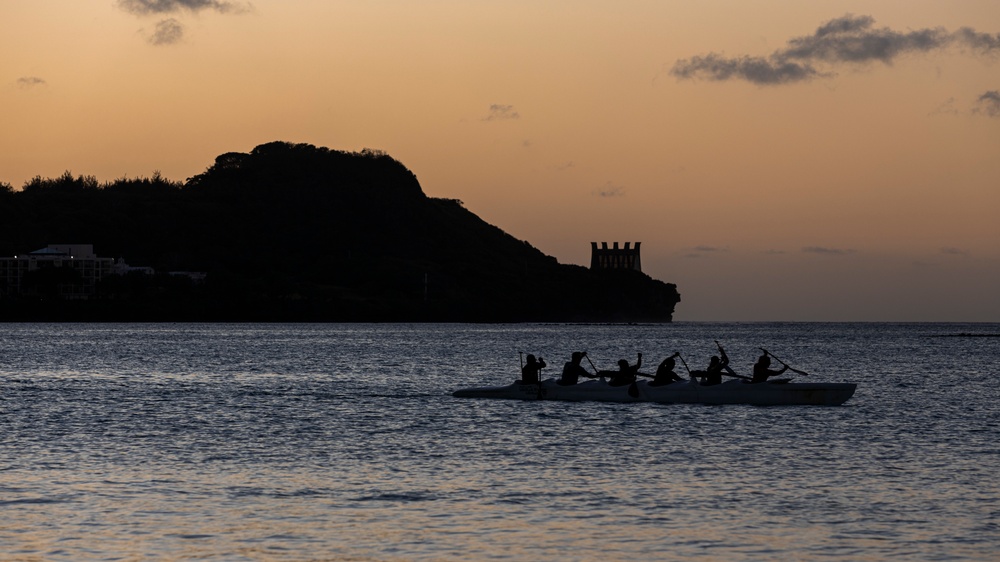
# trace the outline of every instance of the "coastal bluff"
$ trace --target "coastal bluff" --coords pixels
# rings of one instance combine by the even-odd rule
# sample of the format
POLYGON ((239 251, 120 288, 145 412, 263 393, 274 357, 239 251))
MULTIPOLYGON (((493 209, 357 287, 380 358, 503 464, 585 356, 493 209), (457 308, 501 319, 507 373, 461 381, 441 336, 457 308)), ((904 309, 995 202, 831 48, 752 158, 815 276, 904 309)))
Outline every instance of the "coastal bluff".
POLYGON ((56 283, 73 283, 73 278, 33 279, 37 286, 28 294, 14 292, 9 280, 0 279, 0 321, 504 322, 669 322, 680 297, 675 286, 634 270, 604 270, 564 264, 479 218, 459 201, 426 196, 412 171, 382 151, 343 152, 306 144, 270 142, 245 153, 223 153, 204 172, 180 183, 161 178, 121 179, 102 184, 92 177, 34 178, 19 191, 0 183, 0 256, 22 255, 53 244, 92 244, 98 255, 123 259, 156 273, 133 272, 102 278, 90 299, 59 299, 56 283), (199 272, 199 276, 181 275, 177 272, 199 272))

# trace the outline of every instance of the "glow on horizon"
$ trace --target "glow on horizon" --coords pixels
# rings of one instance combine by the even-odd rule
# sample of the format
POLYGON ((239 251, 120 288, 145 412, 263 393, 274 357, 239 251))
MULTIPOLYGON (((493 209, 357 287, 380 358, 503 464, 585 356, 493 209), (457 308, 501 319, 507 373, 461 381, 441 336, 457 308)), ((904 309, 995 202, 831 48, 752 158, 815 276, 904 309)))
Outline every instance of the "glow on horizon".
POLYGON ((429 196, 461 199, 470 211, 565 263, 589 264, 590 241, 641 241, 644 272, 679 286, 676 320, 741 320, 1000 321, 1000 6, 989 0, 861 2, 702 2, 609 1, 472 3, 455 1, 399 2, 139 0, 53 1, 0 4, 0 105, 0 180, 17 188, 33 176, 94 175, 101 181, 154 174, 181 181, 203 171, 217 155, 276 140, 304 142, 339 150, 382 149, 412 169, 429 196))

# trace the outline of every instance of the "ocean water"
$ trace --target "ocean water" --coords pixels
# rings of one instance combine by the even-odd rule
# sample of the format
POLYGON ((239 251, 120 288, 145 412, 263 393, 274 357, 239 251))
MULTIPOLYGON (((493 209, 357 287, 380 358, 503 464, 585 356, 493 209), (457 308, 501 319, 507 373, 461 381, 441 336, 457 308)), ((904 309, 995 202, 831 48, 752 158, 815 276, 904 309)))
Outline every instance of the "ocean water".
POLYGON ((997 560, 1000 551, 1000 337, 967 337, 959 334, 1000 334, 1000 324, 677 323, 668 325, 0 324, 0 559, 7 560, 662 560, 997 560), (855 397, 840 407, 776 407, 495 401, 451 398, 455 388, 506 383, 518 377, 520 352, 540 354, 551 365, 542 376, 555 376, 573 350, 586 350, 600 369, 642 351, 650 373, 660 358, 680 350, 692 369, 705 367, 716 339, 725 345, 736 369, 747 374, 762 345, 809 376, 798 380, 859 383, 855 397))

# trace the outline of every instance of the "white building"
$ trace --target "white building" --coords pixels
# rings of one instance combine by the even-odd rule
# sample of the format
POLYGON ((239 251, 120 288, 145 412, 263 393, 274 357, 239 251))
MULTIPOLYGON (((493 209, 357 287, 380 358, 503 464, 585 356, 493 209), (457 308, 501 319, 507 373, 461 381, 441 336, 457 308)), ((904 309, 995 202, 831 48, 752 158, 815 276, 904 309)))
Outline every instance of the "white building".
POLYGON ((106 275, 126 273, 136 269, 152 274, 152 268, 130 268, 122 261, 116 266, 115 259, 98 257, 90 244, 54 244, 27 254, 0 258, 0 297, 39 296, 49 293, 64 299, 87 299, 95 294, 97 283, 106 275))

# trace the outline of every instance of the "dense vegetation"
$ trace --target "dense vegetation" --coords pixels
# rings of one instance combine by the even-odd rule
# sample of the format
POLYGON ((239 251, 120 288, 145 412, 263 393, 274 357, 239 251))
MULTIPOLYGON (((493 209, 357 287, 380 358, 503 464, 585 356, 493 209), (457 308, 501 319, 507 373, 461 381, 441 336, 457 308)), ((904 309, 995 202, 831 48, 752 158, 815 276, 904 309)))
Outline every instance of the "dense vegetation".
POLYGON ((116 276, 101 283, 99 300, 60 303, 54 299, 5 299, 0 302, 0 319, 272 321, 669 321, 679 297, 674 286, 633 271, 596 271, 564 264, 479 219, 458 201, 426 197, 414 175, 399 162, 379 151, 343 152, 307 145, 276 142, 259 146, 250 153, 223 153, 208 170, 180 184, 155 175, 150 179, 120 179, 102 185, 94 178, 65 175, 54 179, 34 178, 18 192, 0 183, 0 255, 11 256, 57 243, 93 244, 98 256, 124 257, 129 264, 150 266, 163 274, 116 276), (178 270, 207 272, 203 285, 165 274, 178 270))

